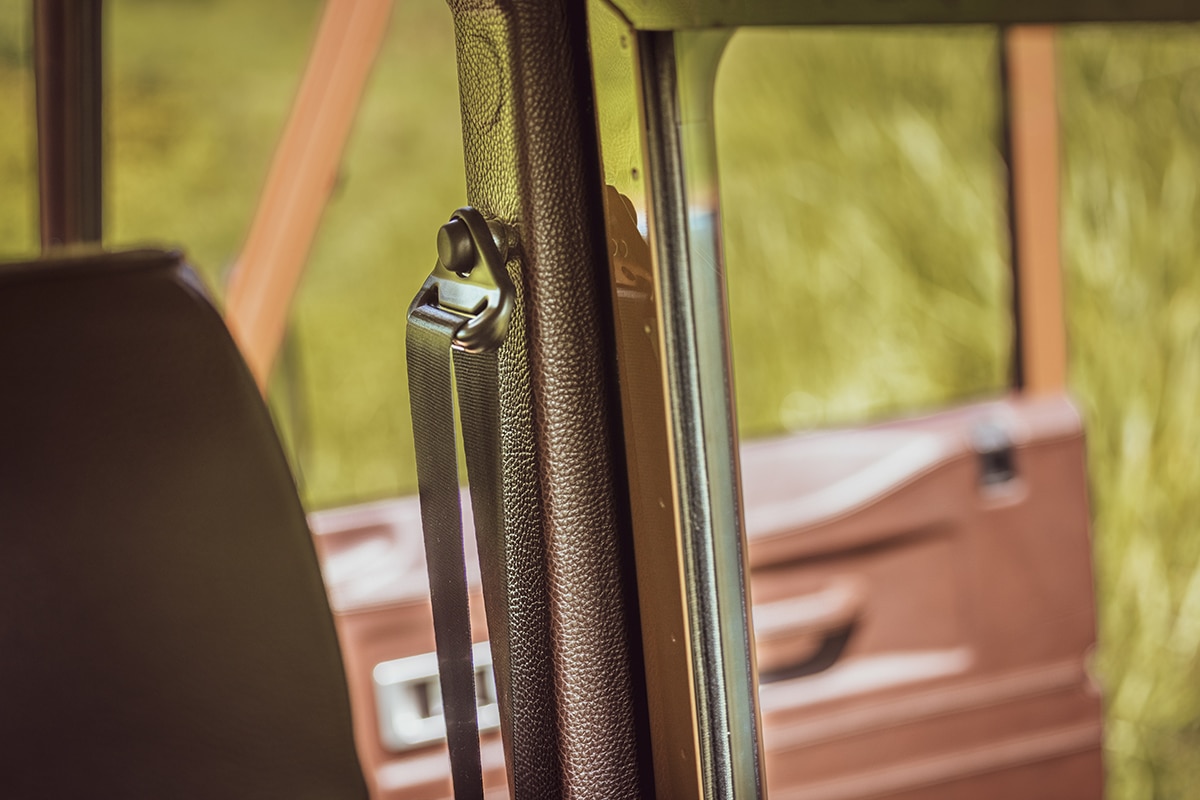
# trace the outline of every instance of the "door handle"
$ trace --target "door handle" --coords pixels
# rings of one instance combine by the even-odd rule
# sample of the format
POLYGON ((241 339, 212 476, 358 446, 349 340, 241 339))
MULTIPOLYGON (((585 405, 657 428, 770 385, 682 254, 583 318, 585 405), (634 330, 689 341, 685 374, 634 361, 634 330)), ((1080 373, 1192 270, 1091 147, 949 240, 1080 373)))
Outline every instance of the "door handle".
MULTIPOLYGON (((446 740, 446 731, 436 653, 430 652, 376 664, 373 674, 380 740, 385 750, 399 752, 446 740)), ((475 667, 478 722, 480 733, 498 729, 500 724, 499 709, 496 699, 490 647, 488 641, 473 644, 473 662, 475 667)))
POLYGON ((862 614, 866 600, 866 590, 862 581, 851 576, 843 576, 831 580, 816 591, 793 597, 754 606, 753 615, 760 684, 815 674, 831 667, 841 657, 862 614))

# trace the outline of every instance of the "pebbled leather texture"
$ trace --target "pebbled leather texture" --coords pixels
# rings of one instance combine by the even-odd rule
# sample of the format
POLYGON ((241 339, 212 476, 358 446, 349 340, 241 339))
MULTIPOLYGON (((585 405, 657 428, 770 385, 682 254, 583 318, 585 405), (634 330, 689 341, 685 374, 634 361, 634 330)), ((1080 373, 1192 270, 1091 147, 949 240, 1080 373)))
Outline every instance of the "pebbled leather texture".
POLYGON ((330 610, 296 489, 265 405, 223 322, 177 253, 136 252, 62 257, 0 267, 0 530, 4 549, 0 580, 0 796, 6 798, 181 798, 365 800, 367 791, 354 749, 347 685, 330 610))
POLYGON ((455 17, 469 202, 488 216, 514 224, 520 239, 510 271, 522 297, 515 323, 499 355, 503 519, 476 519, 513 797, 623 798, 647 795, 648 757, 639 737, 637 633, 628 532, 615 499, 613 388, 611 334, 601 323, 607 290, 601 179, 597 160, 584 5, 563 0, 449 0, 455 17))

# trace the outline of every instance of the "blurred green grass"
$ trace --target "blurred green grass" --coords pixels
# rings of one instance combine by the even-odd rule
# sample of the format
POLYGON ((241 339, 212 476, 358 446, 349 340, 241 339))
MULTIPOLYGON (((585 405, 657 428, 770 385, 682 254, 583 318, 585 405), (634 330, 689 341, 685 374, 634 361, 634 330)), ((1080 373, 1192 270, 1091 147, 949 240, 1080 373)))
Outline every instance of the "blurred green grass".
POLYGON ((1200 30, 1183 27, 1125 34, 1096 29, 1071 32, 1064 39, 1062 103, 1066 136, 1064 224, 1072 387, 1087 420, 1100 609, 1100 668, 1106 687, 1112 797, 1194 797, 1200 784, 1200 685, 1197 673, 1200 638, 1200 304, 1200 238, 1197 234, 1200 155, 1200 30))
MULTIPOLYGON (((960 31, 837 31, 740 33, 733 41, 719 80, 718 111, 738 403, 745 435, 861 420, 985 394, 1003 385, 1008 368, 1004 223, 996 129, 995 38, 984 29, 960 31)), ((1110 796, 1119 800, 1191 797, 1200 781, 1200 535, 1200 260, 1196 187, 1200 184, 1200 33, 1190 26, 1068 29, 1061 37, 1061 106, 1065 139, 1063 227, 1073 392, 1088 422, 1101 635, 1098 664, 1107 692, 1110 796)), ((291 448, 310 508, 410 491, 413 485, 402 346, 403 310, 433 259, 433 232, 464 195, 451 19, 437 0, 399 3, 296 305, 288 348, 272 389, 272 404, 291 448)), ((217 293, 243 238, 319 15, 317 0, 147 2, 109 0, 107 236, 113 244, 151 239, 184 244, 217 293)), ((0 257, 27 255, 36 247, 27 3, 0 5, 0 257)))
MULTIPOLYGON (((858 420, 1000 390, 1009 367, 1002 169, 998 158, 996 40, 991 32, 765 32, 741 33, 731 44, 718 84, 718 126, 735 367, 742 428, 748 434, 858 420)), ((1110 798, 1195 798, 1200 780, 1200 456, 1200 205, 1200 29, 1180 26, 1065 29, 1060 38, 1060 106, 1064 135, 1063 238, 1071 388, 1087 422, 1100 628, 1098 667, 1105 689, 1110 798)))
POLYGON ((953 31, 742 31, 731 40, 718 77, 716 122, 738 406, 743 433, 749 436, 873 418, 994 392, 1006 384, 1011 326, 1008 318, 1003 174, 996 141, 999 133, 995 35, 984 28, 953 31))

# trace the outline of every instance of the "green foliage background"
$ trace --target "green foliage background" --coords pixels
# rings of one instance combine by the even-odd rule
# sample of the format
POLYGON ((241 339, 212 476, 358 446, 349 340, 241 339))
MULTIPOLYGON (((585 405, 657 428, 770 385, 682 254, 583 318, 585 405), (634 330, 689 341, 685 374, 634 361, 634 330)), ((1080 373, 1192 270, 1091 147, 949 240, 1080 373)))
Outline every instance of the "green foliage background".
MULTIPOLYGON (((997 391, 1007 374, 1006 262, 993 33, 976 30, 742 32, 731 43, 718 83, 718 131, 739 410, 746 436, 873 418, 997 391)), ((1101 635, 1098 669, 1106 687, 1111 798, 1190 798, 1200 781, 1200 456, 1200 239, 1196 231, 1200 175, 1200 29, 1141 27, 1066 29, 1060 38, 1061 108, 1065 138, 1063 223, 1072 389, 1088 423, 1101 635)), ((451 20, 440 1, 399 2, 295 309, 289 344, 271 394, 310 508, 410 492, 413 484, 402 353, 402 311, 433 259, 433 231, 464 197, 451 20)), ((111 244, 150 240, 183 243, 217 294, 242 242, 318 18, 316 0, 192 1, 111 0, 107 5, 107 237, 111 244)), ((18 257, 35 251, 34 143, 27 3, 0 3, 0 257, 18 257)))

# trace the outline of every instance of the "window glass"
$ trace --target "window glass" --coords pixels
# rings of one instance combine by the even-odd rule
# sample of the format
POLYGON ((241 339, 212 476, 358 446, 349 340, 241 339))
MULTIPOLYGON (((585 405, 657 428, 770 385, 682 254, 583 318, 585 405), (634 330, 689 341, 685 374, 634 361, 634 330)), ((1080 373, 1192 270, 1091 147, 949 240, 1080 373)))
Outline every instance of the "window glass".
POLYGON ((1008 378, 1010 341, 1004 175, 999 145, 999 95, 996 33, 985 29, 873 30, 739 30, 728 46, 716 84, 716 111, 721 197, 739 421, 746 436, 867 419, 1001 390, 1008 378))

